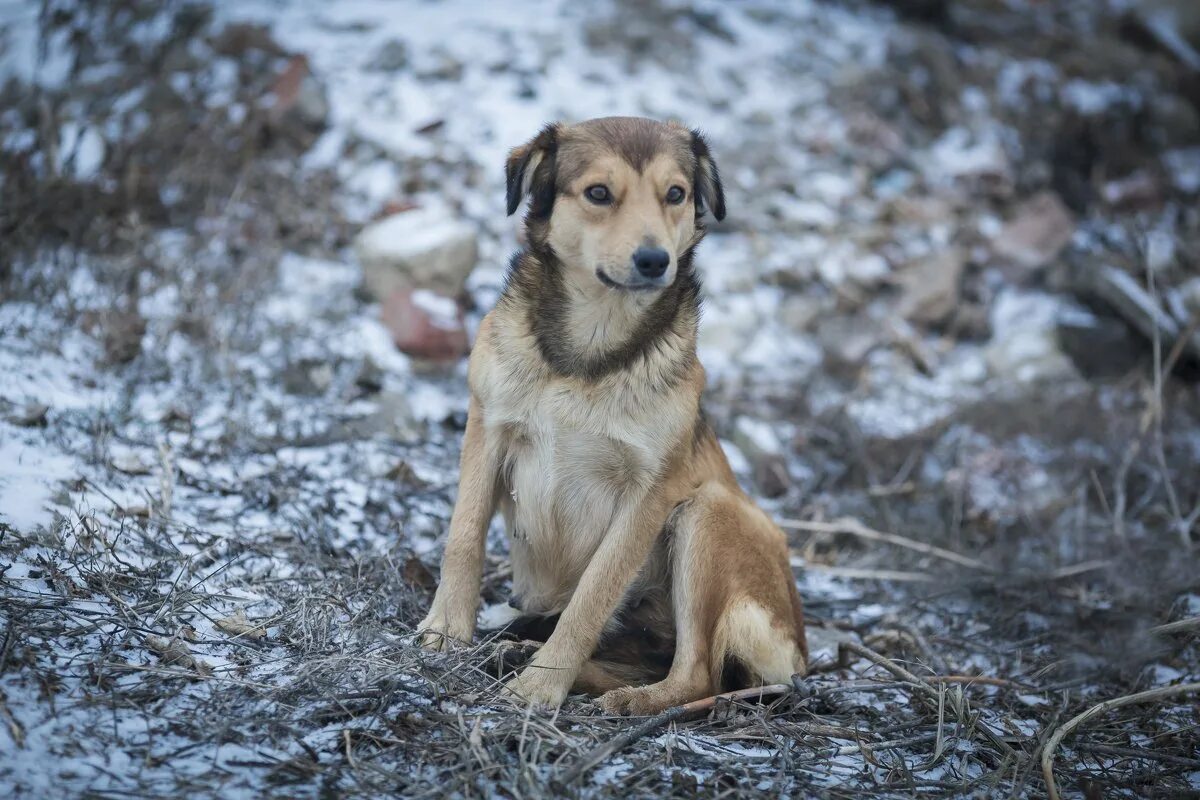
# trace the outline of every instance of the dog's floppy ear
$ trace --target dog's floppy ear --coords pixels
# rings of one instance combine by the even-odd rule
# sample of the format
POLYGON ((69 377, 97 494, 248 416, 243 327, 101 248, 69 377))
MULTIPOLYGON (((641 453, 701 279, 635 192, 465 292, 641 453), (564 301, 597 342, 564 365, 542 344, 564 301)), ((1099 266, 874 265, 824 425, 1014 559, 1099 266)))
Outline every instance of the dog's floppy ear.
POLYGON ((507 214, 512 215, 519 207, 524 196, 528 194, 534 197, 531 210, 542 209, 543 213, 553 204, 555 175, 555 161, 560 125, 555 123, 546 125, 531 141, 511 150, 506 163, 506 192, 507 214))
POLYGON ((707 142, 698 130, 693 130, 691 134, 691 145, 696 164, 693 180, 696 208, 698 216, 705 207, 710 211, 718 221, 723 220, 726 214, 725 197, 717 166, 711 155, 707 142))

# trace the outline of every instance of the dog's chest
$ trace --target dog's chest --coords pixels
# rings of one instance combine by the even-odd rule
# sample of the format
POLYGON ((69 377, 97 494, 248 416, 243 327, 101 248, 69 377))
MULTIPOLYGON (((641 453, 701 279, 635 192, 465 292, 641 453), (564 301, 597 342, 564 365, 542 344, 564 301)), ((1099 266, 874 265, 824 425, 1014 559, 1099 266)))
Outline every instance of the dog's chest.
POLYGON ((553 387, 503 400, 491 409, 489 429, 502 438, 501 504, 513 555, 515 593, 521 595, 527 611, 560 611, 623 504, 637 502, 659 471, 675 434, 667 414, 637 413, 636 404, 616 391, 586 394, 570 387, 553 387))

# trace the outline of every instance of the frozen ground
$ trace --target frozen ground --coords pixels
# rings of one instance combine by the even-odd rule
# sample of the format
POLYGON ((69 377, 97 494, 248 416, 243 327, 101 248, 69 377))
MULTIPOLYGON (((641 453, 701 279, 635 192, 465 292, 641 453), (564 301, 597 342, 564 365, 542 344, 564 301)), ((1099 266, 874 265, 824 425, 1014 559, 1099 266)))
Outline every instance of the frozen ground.
MULTIPOLYGON (((0 415, 0 785, 17 797, 427 795, 682 795, 735 789, 750 795, 1045 794, 1036 758, 1053 728, 1102 699, 1200 680, 1196 546, 1200 499, 1200 406, 1191 351, 1140 334, 1086 291, 1089 266, 1111 264, 1186 326, 1200 306, 1199 123, 1181 66, 1119 36, 1119 8, 965 1, 951 18, 926 27, 864 3, 673 4, 253 2, 192 6, 115 1, 0 5, 0 415), (496 300, 517 225, 503 214, 502 157, 546 121, 611 113, 676 117, 707 131, 726 178, 731 217, 701 247, 706 303, 701 354, 711 374, 709 409, 741 478, 789 528, 820 670, 799 693, 656 729, 568 788, 555 784, 594 747, 629 727, 575 697, 556 718, 525 717, 494 700, 495 678, 514 657, 489 636, 469 652, 430 657, 405 641, 428 602, 453 494, 465 407, 464 363, 434 368, 395 351, 349 245, 355 232, 390 206, 421 205, 475 226, 482 255, 466 286, 470 325, 496 300), (271 83, 295 53, 304 54, 327 99, 319 134, 272 117, 271 83), (848 650, 839 662, 835 642, 865 645, 890 659, 883 668, 848 650)), ((1183 695, 1101 716, 1064 742, 1056 757, 1062 789, 1134 797, 1200 792, 1196 697, 1183 695)), ((508 567, 495 529, 484 599, 504 601, 508 567)))

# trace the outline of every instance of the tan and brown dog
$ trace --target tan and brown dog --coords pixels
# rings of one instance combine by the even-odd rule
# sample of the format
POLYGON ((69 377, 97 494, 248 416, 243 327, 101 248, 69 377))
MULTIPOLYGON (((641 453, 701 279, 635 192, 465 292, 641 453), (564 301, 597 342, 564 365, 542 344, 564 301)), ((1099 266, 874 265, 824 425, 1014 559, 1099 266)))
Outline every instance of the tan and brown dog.
POLYGON ((702 136, 679 125, 636 118, 604 118, 570 126, 552 124, 510 155, 507 165, 507 212, 513 214, 527 194, 532 200, 525 220, 529 249, 514 256, 504 293, 481 324, 469 367, 470 406, 461 460, 461 477, 436 596, 419 629, 428 648, 470 641, 475 631, 487 527, 497 508, 502 511, 511 548, 515 605, 524 613, 557 620, 552 633, 523 672, 507 684, 508 691, 534 705, 558 707, 571 689, 604 696, 598 701, 610 712, 646 714, 712 694, 723 688, 784 681, 806 672, 807 651, 801 603, 790 568, 785 536, 741 489, 699 405, 706 375, 696 356, 700 288, 692 263, 705 209, 721 220, 726 210, 718 171, 702 136))

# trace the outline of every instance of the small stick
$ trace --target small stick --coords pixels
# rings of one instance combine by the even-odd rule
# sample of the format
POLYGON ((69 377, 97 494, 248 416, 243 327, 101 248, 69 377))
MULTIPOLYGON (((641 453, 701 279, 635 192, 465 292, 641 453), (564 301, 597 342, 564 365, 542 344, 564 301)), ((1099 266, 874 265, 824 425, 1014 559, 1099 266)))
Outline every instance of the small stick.
POLYGON ((924 679, 928 682, 933 683, 946 683, 987 685, 1001 687, 1012 687, 1020 685, 1012 681, 998 677, 963 675, 935 675, 924 679))
POLYGON ((844 518, 831 522, 809 522, 791 519, 780 519, 779 524, 785 528, 814 533, 844 533, 869 541, 879 541, 952 562, 959 565, 987 572, 995 572, 994 568, 974 558, 950 550, 914 540, 900 535, 874 530, 851 518, 844 518))
POLYGON ((570 785, 600 763, 656 729, 676 720, 713 709, 719 701, 729 701, 748 700, 790 693, 793 687, 783 684, 774 684, 715 695, 669 709, 646 720, 586 754, 583 759, 567 772, 562 780, 563 785, 570 785))
POLYGON ((1179 620, 1150 628, 1150 633, 1156 635, 1168 635, 1190 630, 1196 628, 1200 628, 1200 616, 1196 616, 1179 620))
POLYGON ((934 582, 934 576, 921 572, 895 570, 829 566, 811 562, 806 563, 795 560, 792 566, 803 566, 804 569, 850 580, 870 580, 923 583, 934 582))
POLYGON ((1109 710, 1138 703, 1151 702, 1183 694, 1200 691, 1200 683, 1191 683, 1164 687, 1115 698, 1102 702, 1073 718, 1053 732, 1042 753, 1041 766, 1049 800, 1056 800, 1060 798, 1053 774, 1053 763, 1055 750, 1064 738, 1087 721, 1109 710))

